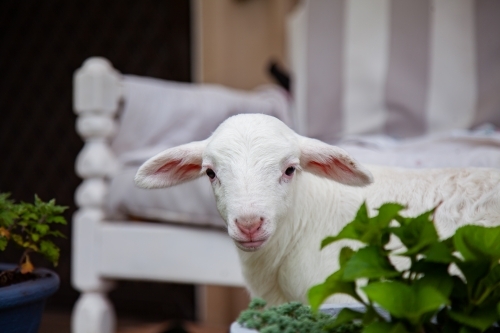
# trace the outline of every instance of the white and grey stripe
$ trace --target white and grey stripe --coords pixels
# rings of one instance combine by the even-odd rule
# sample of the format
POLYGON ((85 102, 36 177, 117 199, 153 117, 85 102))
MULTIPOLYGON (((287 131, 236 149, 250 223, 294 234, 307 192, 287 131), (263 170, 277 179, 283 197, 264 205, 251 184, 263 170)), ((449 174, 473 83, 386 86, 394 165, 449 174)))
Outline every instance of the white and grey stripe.
POLYGON ((428 127, 428 132, 439 132, 459 128, 466 128, 470 126, 474 117, 477 94, 475 72, 476 68, 475 55, 475 42, 473 6, 474 0, 432 0, 433 9, 431 17, 430 77, 426 115, 428 127))
POLYGON ((476 37, 477 56, 476 56, 478 96, 475 119, 473 125, 478 125, 487 122, 500 126, 500 1, 496 0, 475 0, 475 15, 476 37))
POLYGON ((308 34, 307 49, 321 50, 321 52, 308 52, 308 58, 307 75, 313 77, 321 77, 322 81, 315 81, 307 85, 308 109, 318 110, 319 117, 307 117, 308 132, 324 140, 331 139, 330 134, 340 132, 343 126, 342 121, 343 116, 341 104, 343 91, 342 74, 342 51, 344 20, 344 1, 335 0, 331 1, 320 1, 311 3, 307 18, 307 31, 328 31, 328 36, 321 36, 317 34, 308 34), (314 98, 319 95, 323 98, 314 98))
POLYGON ((387 73, 389 46, 389 20, 390 0, 352 0, 346 1, 345 14, 346 19, 344 36, 343 81, 345 89, 343 97, 343 129, 342 134, 379 132, 384 128, 387 114, 385 99, 385 85, 387 73))
POLYGON ((385 126, 385 133, 395 137, 416 136, 424 134, 427 130, 427 125, 422 113, 426 106, 427 86, 428 80, 429 54, 430 23, 431 0, 400 0, 391 2, 391 24, 390 29, 391 33, 390 42, 389 66, 386 86, 387 120, 385 126), (403 122, 411 123, 412 127, 400 127, 403 122))
POLYGON ((297 61, 293 63, 296 106, 304 121, 303 134, 329 141, 341 135, 372 133, 385 133, 398 137, 408 137, 460 128, 466 128, 488 121, 500 126, 500 19, 500 0, 305 0, 299 10, 306 19, 300 27, 291 22, 291 35, 292 54, 299 49, 295 35, 299 30, 302 37, 302 71, 295 71, 297 61))

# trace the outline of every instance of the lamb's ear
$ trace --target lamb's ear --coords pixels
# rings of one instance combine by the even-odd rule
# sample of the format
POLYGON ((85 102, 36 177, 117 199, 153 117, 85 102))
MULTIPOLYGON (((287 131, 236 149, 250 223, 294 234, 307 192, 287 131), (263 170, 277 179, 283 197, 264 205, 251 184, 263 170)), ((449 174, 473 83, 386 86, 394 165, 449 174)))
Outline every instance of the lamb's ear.
POLYGON ((301 155, 300 162, 302 169, 322 177, 328 178, 343 184, 353 186, 365 186, 373 182, 373 177, 370 171, 365 168, 350 156, 347 152, 340 148, 326 144, 318 140, 304 137, 300 137, 300 141, 301 155))
POLYGON ((165 188, 195 179, 201 176, 200 172, 202 168, 202 155, 206 145, 206 141, 198 141, 168 149, 147 160, 138 170, 135 177, 135 183, 138 187, 145 188, 165 188))

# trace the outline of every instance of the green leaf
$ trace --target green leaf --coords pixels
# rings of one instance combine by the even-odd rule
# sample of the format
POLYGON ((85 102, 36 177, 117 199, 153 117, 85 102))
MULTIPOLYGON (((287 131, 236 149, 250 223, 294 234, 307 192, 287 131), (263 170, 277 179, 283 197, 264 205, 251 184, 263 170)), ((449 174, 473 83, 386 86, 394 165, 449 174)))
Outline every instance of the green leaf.
POLYGON ((314 286, 308 290, 308 300, 311 307, 316 312, 320 305, 329 297, 335 294, 340 293, 346 294, 351 296, 360 301, 361 301, 360 297, 356 294, 356 287, 354 282, 346 282, 341 279, 343 272, 344 271, 340 270, 331 275, 326 279, 324 283, 314 286))
POLYGON ((431 244, 428 249, 423 252, 423 254, 426 258, 427 261, 439 263, 443 263, 448 264, 457 261, 457 258, 453 256, 452 251, 446 244, 445 242, 436 242, 431 244))
POLYGON ((380 228, 385 228, 389 226, 390 222, 396 218, 401 210, 405 209, 405 206, 395 203, 384 203, 378 210, 378 215, 373 218, 377 224, 380 228))
POLYGON ((343 279, 347 281, 353 281, 359 278, 367 278, 371 279, 396 277, 401 275, 390 262, 387 256, 376 246, 367 246, 357 251, 345 265, 344 270, 343 279))
POLYGON ((31 233, 31 237, 34 242, 36 242, 40 239, 40 235, 35 233, 31 233))
POLYGON ((348 247, 343 247, 340 252, 339 257, 339 263, 341 268, 345 266, 346 263, 351 259, 355 252, 352 248, 348 247))
POLYGON ((341 239, 348 239, 357 240, 369 245, 383 245, 387 243, 389 239, 388 232, 388 226, 393 219, 397 216, 400 210, 404 209, 404 206, 394 203, 387 203, 381 206, 378 210, 378 215, 372 218, 369 218, 366 203, 363 203, 359 209, 354 220, 349 223, 335 236, 329 236, 322 241, 321 248, 341 239))
POLYGON ((23 240, 21 235, 15 234, 11 234, 11 239, 16 243, 21 246, 23 246, 24 241, 23 240))
POLYGON ((500 317, 495 307, 488 307, 484 309, 477 309, 471 314, 467 314, 450 311, 448 313, 450 318, 451 318, 459 323, 478 329, 481 331, 483 331, 492 326, 500 317))
POLYGON ((465 262, 457 261, 456 264, 459 268, 463 274, 467 282, 468 295, 472 298, 475 292, 474 292, 480 280, 486 276, 489 272, 490 264, 488 261, 467 261, 465 262))
POLYGON ((473 299, 478 305, 482 303, 495 289, 500 288, 500 264, 495 264, 497 265, 493 266, 484 278, 480 279, 478 284, 474 291, 473 295, 473 299))
POLYGON ((373 282, 362 288, 370 300, 371 300, 377 303, 393 315, 400 318, 404 318, 406 312, 412 309, 408 309, 410 303, 413 303, 413 297, 411 287, 399 282, 373 282))
POLYGON ((442 294, 445 298, 449 297, 451 293, 453 288, 454 282, 453 278, 449 275, 447 271, 447 267, 445 265, 444 269, 432 271, 427 273, 420 279, 415 282, 418 284, 434 287, 433 288, 442 294))
POLYGON ((468 294, 467 285, 460 277, 456 276, 452 276, 453 282, 453 286, 451 294, 450 294, 449 298, 452 302, 455 308, 463 308, 468 306, 470 302, 469 303, 469 298, 468 294))
POLYGON ((393 203, 386 203, 381 206, 378 210, 379 214, 369 219, 367 224, 363 225, 358 225, 357 229, 361 231, 359 240, 366 244, 382 246, 388 243, 390 236, 388 227, 391 221, 397 216, 398 216, 398 212, 405 208, 402 205, 393 203))
POLYGON ((360 240, 362 234, 366 228, 369 221, 368 213, 365 201, 358 210, 354 220, 349 223, 341 230, 337 236, 331 236, 327 237, 322 241, 321 245, 321 249, 330 244, 338 240, 345 239, 360 240))
POLYGON ((26 213, 22 215, 23 219, 28 220, 38 221, 39 217, 37 214, 33 213, 29 212, 31 213, 26 213))
POLYGON ((50 241, 44 240, 40 242, 40 250, 39 252, 43 255, 55 266, 57 266, 60 253, 60 251, 58 247, 52 242, 50 241))
POLYGON ((356 229, 356 227, 353 222, 351 222, 345 226, 344 227, 339 233, 337 236, 329 236, 323 239, 321 243, 321 249, 334 242, 342 239, 346 239, 359 240, 360 236, 359 232, 356 229))
POLYGON ((354 221, 357 221, 363 224, 368 224, 369 220, 368 210, 367 207, 366 202, 363 202, 359 209, 358 210, 354 221))
POLYGON ((439 237, 432 221, 431 217, 435 210, 435 208, 411 219, 406 224, 395 228, 391 228, 391 232, 400 238, 401 242, 406 246, 407 250, 403 255, 411 256, 416 254, 426 247, 438 241, 439 237))
POLYGON ((448 274, 447 271, 448 273, 449 264, 439 263, 429 261, 425 258, 421 258, 423 259, 418 260, 412 264, 411 269, 412 272, 414 272, 426 274, 431 274, 435 272, 439 272, 441 273, 448 274))
POLYGON ((47 220, 48 223, 54 223, 63 224, 63 225, 67 224, 66 219, 64 217, 60 216, 50 216, 52 217, 48 217, 47 220))
POLYGON ((473 260, 486 260, 492 262, 500 260, 500 226, 494 227, 486 227, 475 225, 467 225, 457 229, 453 239, 455 247, 461 254, 466 261, 473 260))
POLYGON ((477 331, 469 327, 462 326, 458 332, 459 333, 477 333, 477 331))
POLYGON ((42 236, 44 236, 49 232, 50 228, 51 227, 45 224, 37 224, 39 223, 35 224, 34 229, 42 236))
POLYGON ((363 333, 409 333, 406 329, 403 324, 399 323, 378 322, 374 322, 364 328, 363 333))
POLYGON ((41 206, 39 205, 43 204, 43 202, 36 193, 34 196, 34 201, 36 206, 41 206))
POLYGON ((386 281, 382 282, 373 282, 362 288, 370 300, 378 304, 385 309, 392 315, 398 318, 404 318, 408 320, 413 324, 417 324, 422 316, 429 312, 438 310, 441 306, 449 303, 448 299, 433 287, 423 284, 415 284, 410 286, 401 282, 393 281, 386 281))
POLYGON ((441 241, 441 243, 442 243, 447 246, 452 253, 456 251, 454 244, 453 237, 453 236, 450 237, 441 241))
POLYGON ((395 217, 395 219, 398 223, 399 221, 400 226, 404 226, 408 224, 412 219, 411 217, 404 217, 400 215, 399 215, 395 217))
POLYGON ((55 231, 49 231, 47 234, 51 236, 65 238, 67 238, 66 235, 65 235, 59 231, 57 230, 53 230, 55 231))
POLYGON ((6 247, 8 244, 8 239, 6 237, 0 236, 0 251, 4 251, 6 247))
POLYGON ((363 317, 362 322, 364 326, 366 326, 373 322, 380 320, 381 320, 381 318, 380 314, 376 311, 372 305, 368 305, 367 307, 366 305, 366 311, 363 317))
POLYGON ((15 210, 13 205, 12 202, 2 202, 0 198, 0 226, 10 227, 14 222, 14 220, 18 218, 18 214, 13 210, 15 210))
POLYGON ((331 326, 329 324, 329 328, 331 328, 339 326, 343 324, 352 322, 356 320, 360 320, 364 317, 364 313, 362 312, 355 311, 349 308, 343 308, 338 314, 335 320, 331 326))

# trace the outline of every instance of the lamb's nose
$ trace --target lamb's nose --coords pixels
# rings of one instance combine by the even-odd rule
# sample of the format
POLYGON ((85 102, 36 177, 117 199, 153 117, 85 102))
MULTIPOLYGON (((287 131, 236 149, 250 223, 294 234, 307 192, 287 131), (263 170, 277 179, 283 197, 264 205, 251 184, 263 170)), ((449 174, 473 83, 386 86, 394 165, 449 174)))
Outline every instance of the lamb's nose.
POLYGON ((235 220, 236 225, 241 232, 246 235, 250 236, 257 232, 261 227, 264 221, 264 218, 259 216, 254 215, 251 215, 247 216, 243 216, 236 219, 235 220))

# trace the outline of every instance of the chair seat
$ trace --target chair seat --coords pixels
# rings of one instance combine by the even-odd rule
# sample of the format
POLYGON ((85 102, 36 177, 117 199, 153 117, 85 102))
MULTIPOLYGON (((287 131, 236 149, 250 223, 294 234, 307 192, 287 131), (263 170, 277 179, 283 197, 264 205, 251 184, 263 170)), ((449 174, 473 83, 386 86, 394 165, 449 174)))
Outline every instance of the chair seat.
POLYGON ((460 130, 434 135, 429 135, 407 140, 396 140, 387 136, 361 136, 344 140, 337 144, 360 162, 364 164, 371 164, 410 168, 437 168, 478 167, 500 168, 500 132, 496 131, 488 126, 472 131, 460 130))

